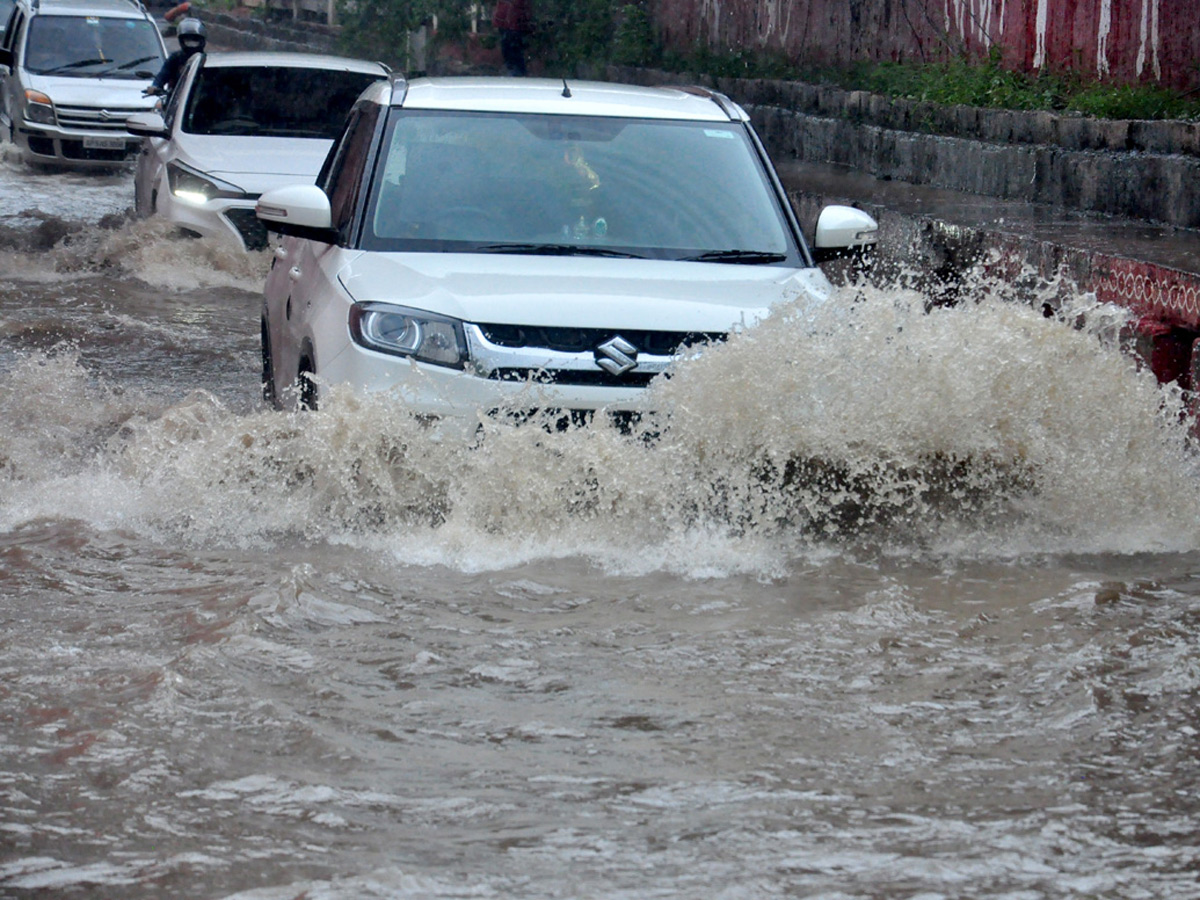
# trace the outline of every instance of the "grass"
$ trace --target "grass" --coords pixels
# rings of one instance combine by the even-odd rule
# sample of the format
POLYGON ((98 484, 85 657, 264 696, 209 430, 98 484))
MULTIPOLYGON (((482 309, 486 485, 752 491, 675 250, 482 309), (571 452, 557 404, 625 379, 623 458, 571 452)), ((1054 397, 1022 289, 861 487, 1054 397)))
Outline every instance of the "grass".
POLYGON ((893 97, 944 104, 1023 110, 1074 112, 1099 118, 1200 120, 1200 90, 1184 93, 1153 86, 1129 86, 1087 79, 1075 73, 1022 73, 1005 69, 994 60, 975 62, 960 60, 936 64, 865 62, 842 68, 808 68, 782 57, 737 51, 718 54, 704 49, 685 55, 664 55, 663 66, 676 71, 700 72, 718 77, 774 78, 833 84, 852 90, 864 90, 893 97))
POLYGON ((1046 110, 1078 113, 1101 118, 1126 119, 1200 119, 1200 95, 1188 95, 1154 86, 1129 86, 1089 80, 1072 73, 1059 74, 1051 72, 1028 74, 1006 70, 992 61, 984 64, 955 61, 944 64, 861 64, 840 73, 832 73, 831 80, 854 89, 863 89, 891 96, 950 105, 956 104, 1020 110, 1046 110))

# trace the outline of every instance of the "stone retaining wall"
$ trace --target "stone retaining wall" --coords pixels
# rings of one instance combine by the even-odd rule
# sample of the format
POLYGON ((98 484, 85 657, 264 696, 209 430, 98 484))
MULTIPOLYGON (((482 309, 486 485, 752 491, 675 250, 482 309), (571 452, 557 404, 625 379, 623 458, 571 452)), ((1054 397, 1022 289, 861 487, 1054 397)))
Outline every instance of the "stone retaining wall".
POLYGON ((235 15, 206 10, 202 14, 210 43, 220 47, 232 50, 337 53, 338 28, 314 24, 281 22, 243 15, 235 15))
POLYGON ((940 106, 893 99, 834 87, 755 79, 713 79, 647 70, 609 67, 609 79, 648 84, 704 83, 723 92, 747 108, 772 156, 842 165, 877 177, 1011 200, 1024 201, 1192 228, 1200 227, 1200 123, 1104 120, 1050 113, 940 106))

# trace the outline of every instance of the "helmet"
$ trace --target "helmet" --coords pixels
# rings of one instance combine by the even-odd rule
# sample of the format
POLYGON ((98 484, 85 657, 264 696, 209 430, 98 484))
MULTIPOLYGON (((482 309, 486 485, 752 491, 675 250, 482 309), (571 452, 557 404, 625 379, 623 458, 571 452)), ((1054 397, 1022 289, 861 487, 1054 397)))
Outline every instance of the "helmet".
POLYGON ((203 23, 198 19, 190 17, 185 19, 178 25, 177 38, 182 49, 193 51, 203 51, 206 41, 206 32, 203 23))

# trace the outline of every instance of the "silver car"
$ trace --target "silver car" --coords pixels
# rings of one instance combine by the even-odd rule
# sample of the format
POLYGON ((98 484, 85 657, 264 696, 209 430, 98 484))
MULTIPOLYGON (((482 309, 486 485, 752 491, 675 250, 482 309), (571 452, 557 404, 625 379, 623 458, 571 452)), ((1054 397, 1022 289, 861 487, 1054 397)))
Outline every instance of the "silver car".
POLYGON ((139 144, 124 129, 126 117, 153 108, 155 100, 142 94, 167 56, 163 39, 152 17, 137 0, 17 0, 6 20, 0 40, 0 138, 14 142, 30 162, 80 167, 111 166, 129 161, 139 144))
POLYGON ((139 216, 163 215, 186 232, 202 236, 231 238, 249 250, 266 246, 266 231, 253 214, 256 200, 263 191, 284 184, 314 180, 355 99, 368 85, 389 75, 384 65, 333 56, 297 53, 233 52, 194 55, 187 63, 164 111, 134 116, 124 124, 131 133, 144 138, 135 173, 135 206, 139 216))

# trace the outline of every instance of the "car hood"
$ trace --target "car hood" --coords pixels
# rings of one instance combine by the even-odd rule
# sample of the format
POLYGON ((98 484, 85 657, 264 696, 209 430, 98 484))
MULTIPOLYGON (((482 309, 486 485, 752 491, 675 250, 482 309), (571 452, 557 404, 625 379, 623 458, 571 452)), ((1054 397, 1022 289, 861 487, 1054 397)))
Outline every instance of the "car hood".
POLYGON ((126 110, 153 110, 156 103, 156 98, 144 96, 142 90, 151 83, 149 79, 140 80, 109 78, 90 78, 34 75, 28 75, 28 87, 46 94, 58 106, 103 108, 126 110))
POLYGON ((198 170, 231 182, 249 192, 259 193, 274 187, 303 182, 313 184, 332 143, 327 139, 192 135, 180 132, 175 137, 175 158, 198 170))
POLYGON ((605 328, 683 331, 725 331, 739 324, 749 325, 767 315, 771 307, 785 302, 822 303, 829 295, 831 286, 819 269, 583 257, 540 257, 485 254, 388 254, 363 252, 343 267, 339 275, 342 284, 356 302, 379 301, 409 306, 473 322, 536 325, 552 327, 605 328))

